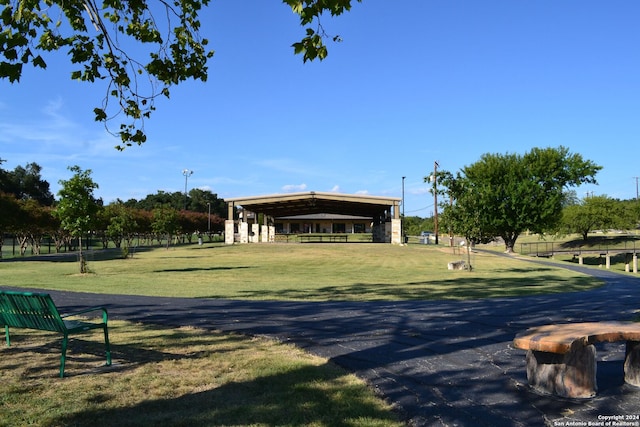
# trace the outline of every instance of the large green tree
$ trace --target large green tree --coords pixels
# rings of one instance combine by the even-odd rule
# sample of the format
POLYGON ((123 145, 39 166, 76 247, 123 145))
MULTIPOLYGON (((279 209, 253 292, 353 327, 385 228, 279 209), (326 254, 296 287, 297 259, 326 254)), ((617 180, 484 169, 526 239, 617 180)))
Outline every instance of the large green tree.
POLYGON ((91 176, 92 171, 88 169, 83 171, 79 166, 72 166, 68 168, 74 175, 68 180, 59 180, 61 187, 58 193, 60 200, 53 214, 60 220, 62 228, 67 231, 74 237, 79 238, 79 251, 80 273, 86 273, 86 264, 82 250, 82 235, 89 231, 95 219, 100 207, 100 203, 94 196, 94 190, 98 188, 98 184, 94 182, 91 176))
POLYGON ((0 180, 0 191, 14 195, 20 200, 34 200, 40 204, 46 206, 51 206, 54 201, 54 197, 50 190, 50 185, 47 181, 42 179, 41 175, 42 167, 33 161, 24 167, 18 166, 12 171, 3 171, 0 180))
MULTIPOLYGON (((169 97, 171 87, 189 79, 206 81, 208 75, 207 60, 213 56, 214 51, 207 48, 208 40, 201 36, 199 13, 209 0, 13 0, 0 0, 0 77, 18 83, 23 73, 23 65, 30 64, 36 67, 47 68, 46 55, 64 49, 76 68, 71 74, 72 79, 89 82, 106 81, 105 97, 94 110, 96 120, 107 124, 112 117, 122 113, 126 118, 117 130, 109 130, 121 138, 120 149, 133 144, 143 144, 146 140, 143 123, 155 109, 154 100, 159 96, 169 97)), ((325 12, 335 16, 351 9, 351 3, 362 0, 281 0, 298 15, 300 24, 306 27, 304 38, 293 44, 294 53, 303 55, 304 61, 326 58, 328 52, 323 40, 327 37, 319 20, 325 12)))
POLYGON ((534 148, 523 155, 513 154, 484 154, 478 162, 464 168, 454 176, 452 175, 442 181, 453 200, 452 204, 445 207, 444 218, 456 233, 463 235, 473 242, 482 242, 498 237, 503 239, 507 252, 513 252, 516 240, 523 231, 539 233, 556 228, 562 217, 562 211, 566 188, 586 183, 596 183, 595 176, 601 167, 577 154, 570 153, 568 149, 562 146, 558 148, 534 148))

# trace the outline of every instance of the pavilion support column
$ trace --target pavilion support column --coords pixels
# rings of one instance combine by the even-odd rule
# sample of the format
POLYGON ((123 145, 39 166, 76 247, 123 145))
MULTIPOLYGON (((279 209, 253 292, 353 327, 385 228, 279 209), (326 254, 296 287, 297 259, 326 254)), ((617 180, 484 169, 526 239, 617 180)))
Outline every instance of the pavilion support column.
POLYGON ((375 243, 380 243, 384 242, 385 228, 385 222, 378 218, 374 218, 372 225, 372 241, 375 243))
POLYGON ((390 223, 391 227, 390 240, 391 238, 390 243, 398 245, 403 243, 401 233, 401 220, 399 219, 393 218, 390 223))
POLYGON ((263 223, 261 226, 261 242, 266 243, 270 242, 269 241, 269 240, 268 218, 266 214, 263 217, 263 223))
POLYGON ((244 244, 248 243, 248 232, 249 226, 248 228, 248 223, 244 221, 241 221, 239 225, 240 243, 244 244))
POLYGON ((234 220, 230 219, 232 220, 225 220, 225 244, 232 245, 234 244, 234 236, 235 232, 234 228, 234 220))
POLYGON ((381 224, 377 223, 379 224, 374 224, 372 227, 372 241, 375 243, 379 243, 383 241, 384 237, 384 224, 381 224))
POLYGON ((228 202, 227 206, 228 208, 228 213, 227 220, 225 220, 225 234, 224 241, 225 239, 225 244, 232 245, 235 243, 235 220, 234 222, 235 214, 235 206, 233 202, 228 202))
POLYGON ((249 241, 252 243, 258 243, 259 241, 259 224, 255 223, 251 224, 251 233, 249 237, 249 241))
POLYGON ((391 243, 392 241, 392 221, 388 221, 383 224, 383 226, 384 234, 382 242, 387 243, 391 243))

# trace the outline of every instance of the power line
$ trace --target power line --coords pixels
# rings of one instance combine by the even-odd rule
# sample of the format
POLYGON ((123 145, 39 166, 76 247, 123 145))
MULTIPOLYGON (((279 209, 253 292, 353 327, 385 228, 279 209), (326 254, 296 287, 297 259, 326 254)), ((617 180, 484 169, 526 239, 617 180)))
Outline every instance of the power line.
POLYGON ((407 212, 409 213, 413 213, 426 210, 433 207, 433 204, 422 208, 410 211, 407 212))

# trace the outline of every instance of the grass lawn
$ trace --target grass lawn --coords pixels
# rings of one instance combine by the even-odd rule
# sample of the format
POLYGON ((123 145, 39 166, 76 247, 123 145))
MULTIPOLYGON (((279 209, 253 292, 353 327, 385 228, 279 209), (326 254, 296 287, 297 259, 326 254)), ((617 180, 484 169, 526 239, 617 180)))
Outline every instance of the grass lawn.
POLYGON ((116 321, 110 323, 113 363, 111 367, 104 366, 104 345, 101 333, 82 335, 70 340, 65 379, 58 378, 60 336, 38 331, 15 329, 12 334, 12 347, 0 349, 0 379, 3 385, 0 394, 0 426, 136 426, 282 426, 401 426, 399 419, 390 406, 376 396, 361 380, 320 358, 306 354, 292 346, 256 338, 216 333, 193 328, 165 329, 116 321))
MULTIPOLYGON (((39 426, 91 425, 146 426, 213 426, 220 425, 399 426, 398 415, 363 382, 321 358, 310 356, 288 345, 266 340, 200 330, 193 328, 170 329, 119 322, 110 322, 114 366, 104 368, 103 344, 100 335, 74 338, 70 343, 66 371, 68 378, 58 379, 60 337, 36 331, 16 330, 10 347, 0 346, 0 426, 28 425, 39 426)), ((0 285, 104 293, 196 297, 297 300, 358 300, 449 299, 487 298, 583 290, 600 285, 599 281, 582 274, 480 251, 471 255, 473 271, 448 271, 446 263, 467 258, 466 254, 452 253, 452 249, 425 245, 396 246, 364 243, 360 244, 258 244, 230 246, 211 244, 152 249, 135 253, 134 258, 120 259, 117 251, 88 253, 89 274, 80 275, 76 256, 5 260, 0 262, 0 285)))
POLYGON ((471 254, 472 272, 447 270, 448 262, 467 259, 466 253, 452 253, 452 249, 425 245, 401 246, 363 243, 359 244, 256 244, 227 246, 219 244, 194 245, 152 249, 135 253, 133 258, 121 259, 116 251, 87 255, 90 274, 80 275, 78 264, 74 256, 44 258, 51 260, 39 261, 6 260, 0 263, 0 285, 118 294, 134 294, 166 296, 293 300, 351 300, 462 299, 513 296, 582 290, 600 284, 596 279, 567 270, 535 264, 517 259, 479 252, 471 254))

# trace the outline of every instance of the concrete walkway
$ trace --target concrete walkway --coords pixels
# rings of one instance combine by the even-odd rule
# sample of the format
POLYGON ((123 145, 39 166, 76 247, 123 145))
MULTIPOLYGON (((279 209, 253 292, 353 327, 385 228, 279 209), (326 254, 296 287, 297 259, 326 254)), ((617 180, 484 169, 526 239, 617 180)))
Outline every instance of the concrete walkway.
POLYGON ((511 341, 516 333, 529 327, 548 323, 632 319, 640 308, 640 279, 599 270, 580 269, 607 280, 605 286, 592 291, 544 296, 467 301, 351 302, 273 302, 202 299, 185 299, 50 292, 57 304, 69 311, 99 304, 108 306, 111 318, 151 323, 174 327, 189 325, 251 335, 262 335, 293 343, 309 352, 328 358, 365 379, 387 399, 395 404, 410 426, 535 426, 586 425, 600 421, 602 416, 640 416, 640 389, 624 384, 622 369, 624 342, 598 346, 598 396, 588 400, 571 400, 538 395, 528 390, 525 369, 525 352, 511 347, 511 341), (585 421, 573 425, 568 421, 585 421))

